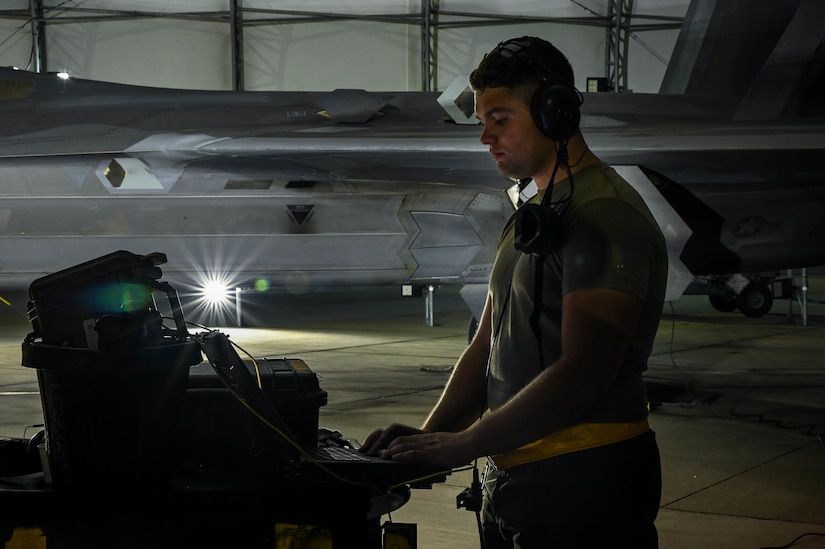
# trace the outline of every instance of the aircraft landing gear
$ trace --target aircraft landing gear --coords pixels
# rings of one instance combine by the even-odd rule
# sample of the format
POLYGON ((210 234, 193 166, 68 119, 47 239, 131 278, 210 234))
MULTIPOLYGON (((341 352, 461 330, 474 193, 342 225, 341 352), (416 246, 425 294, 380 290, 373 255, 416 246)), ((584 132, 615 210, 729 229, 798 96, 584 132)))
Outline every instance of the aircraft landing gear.
POLYGON ((745 316, 754 318, 763 316, 771 310, 775 299, 787 299, 793 296, 793 289, 792 278, 782 279, 770 276, 734 274, 730 276, 710 278, 708 289, 708 295, 711 305, 720 312, 733 312, 738 310, 745 316))
POLYGON ((738 307, 736 296, 728 292, 718 294, 710 294, 709 297, 710 304, 718 311, 723 312, 734 312, 738 307))
POLYGON ((468 331, 467 338, 468 344, 471 343, 477 331, 479 325, 479 321, 475 316, 471 316, 468 325, 468 331))
POLYGON ((770 288, 766 283, 760 282, 751 282, 745 287, 737 297, 736 301, 739 309, 742 314, 749 317, 761 317, 769 312, 773 304, 774 297, 770 288))

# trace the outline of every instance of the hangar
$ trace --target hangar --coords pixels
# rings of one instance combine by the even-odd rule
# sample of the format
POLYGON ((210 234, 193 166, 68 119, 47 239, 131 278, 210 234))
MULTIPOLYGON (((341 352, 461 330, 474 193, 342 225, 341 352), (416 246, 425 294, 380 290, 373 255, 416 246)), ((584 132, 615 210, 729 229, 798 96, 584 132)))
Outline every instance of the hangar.
MULTIPOLYGON (((443 92, 498 42, 514 35, 549 36, 569 56, 577 74, 577 88, 600 94, 589 103, 610 102, 606 96, 660 92, 673 51, 681 47, 683 58, 708 55, 679 40, 686 17, 748 9, 744 2, 674 1, 519 2, 517 7, 443 2, 317 4, 228 0, 141 3, 141 10, 114 0, 8 2, 0 12, 0 65, 41 74, 64 73, 70 78, 180 90, 270 92, 365 90, 367 104, 376 92, 443 92)), ((662 451, 665 486, 657 525, 662 546, 711 547, 817 546, 823 533, 822 408, 820 272, 813 263, 776 277, 793 281, 789 299, 776 299, 764 315, 732 315, 709 305, 705 297, 686 295, 666 303, 646 379, 654 411, 651 417, 662 451)), ((371 286, 363 279, 344 287, 294 276, 290 283, 247 300, 245 322, 219 321, 237 342, 255 356, 294 356, 307 362, 322 379, 330 401, 320 409, 321 422, 361 440, 387 419, 417 424, 438 396, 466 340, 467 309, 456 288, 445 283, 423 297, 402 298, 399 286, 371 286)), ((26 439, 42 422, 41 389, 32 370, 20 367, 20 344, 32 326, 11 290, 5 294, 3 350, 0 377, 3 436, 26 439)), ((413 490, 411 500, 391 515, 395 522, 416 524, 421 547, 473 546, 478 540, 473 514, 455 510, 455 497, 471 480, 464 470, 427 490, 413 490)), ((821 32, 807 39, 804 14, 820 14, 812 1, 783 4, 794 26, 776 45, 796 52, 822 43, 821 32)), ((417 209, 398 222, 400 236, 409 224, 431 229, 475 227, 475 218, 417 209)), ((783 247, 790 247, 802 227, 817 235, 817 207, 804 208, 794 201, 790 212, 798 221, 783 247)), ((276 214, 296 226, 323 219, 319 208, 292 202, 276 214)), ((440 256, 423 238, 408 250, 407 259, 434 269, 440 256)), ((110 190, 126 192, 134 182, 139 197, 149 184, 163 188, 167 179, 150 174, 125 186, 89 174, 110 190)), ((58 255, 58 243, 4 254, 1 272, 14 269, 15 257, 58 255)), ((794 188, 816 205, 823 174, 819 171, 794 188)), ((754 215, 736 229, 740 235, 779 229, 754 215)), ((294 193, 314 184, 314 176, 284 178, 294 193)), ((125 175, 146 168, 120 156, 114 165, 125 175)), ((249 194, 263 179, 238 178, 231 184, 249 194)), ((811 133, 821 132, 821 109, 810 116, 811 133)), ((2 90, 5 101, 14 100, 19 88, 7 83, 2 90)), ((474 211, 489 215, 494 208, 473 199, 474 211)), ((0 213, 8 241, 11 215, 0 213)), ((759 104, 764 88, 755 87, 750 99, 759 104)), ((478 245, 469 232, 461 244, 478 245)), ((681 85, 701 89, 702 82, 688 81, 681 85)), ((335 118, 335 104, 326 109, 335 118)))

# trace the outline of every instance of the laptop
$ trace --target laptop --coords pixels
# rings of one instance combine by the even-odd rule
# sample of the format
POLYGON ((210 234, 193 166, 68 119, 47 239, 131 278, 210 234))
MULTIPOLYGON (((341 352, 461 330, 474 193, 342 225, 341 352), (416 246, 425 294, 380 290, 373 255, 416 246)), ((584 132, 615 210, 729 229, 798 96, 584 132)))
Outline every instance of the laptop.
POLYGON ((315 445, 300 444, 274 405, 256 383, 245 362, 238 354, 226 335, 216 330, 192 335, 198 342, 215 372, 230 392, 259 420, 271 429, 276 438, 277 448, 287 463, 297 465, 297 475, 302 478, 319 479, 326 477, 345 483, 392 486, 408 484, 414 487, 427 487, 436 482, 444 482, 451 470, 429 463, 389 460, 359 452, 356 443, 337 432, 324 429, 319 430, 318 440, 315 445))

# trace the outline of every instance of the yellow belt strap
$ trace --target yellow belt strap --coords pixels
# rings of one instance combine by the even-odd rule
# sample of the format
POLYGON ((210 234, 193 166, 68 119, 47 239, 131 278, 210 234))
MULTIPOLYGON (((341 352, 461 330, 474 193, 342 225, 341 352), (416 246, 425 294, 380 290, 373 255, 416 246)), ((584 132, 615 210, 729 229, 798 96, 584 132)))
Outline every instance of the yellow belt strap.
POLYGON ((649 428, 648 419, 636 422, 626 423, 592 423, 576 425, 562 429, 538 440, 506 453, 497 455, 490 458, 498 468, 507 468, 577 451, 598 447, 630 439, 645 433, 649 428))

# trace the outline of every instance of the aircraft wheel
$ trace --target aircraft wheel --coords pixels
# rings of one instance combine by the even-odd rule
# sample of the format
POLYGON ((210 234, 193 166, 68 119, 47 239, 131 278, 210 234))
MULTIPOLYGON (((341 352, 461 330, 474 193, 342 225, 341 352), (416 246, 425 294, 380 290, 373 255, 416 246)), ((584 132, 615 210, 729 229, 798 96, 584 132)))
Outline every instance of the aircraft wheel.
POLYGON ((717 310, 721 312, 734 312, 738 307, 736 296, 729 293, 724 294, 710 294, 709 297, 710 304, 717 310))
POLYGON ((764 315, 771 309, 773 302, 773 296, 770 289, 767 285, 752 282, 742 291, 738 297, 738 305, 740 312, 746 316, 751 317, 759 317, 764 315))
POLYGON ((472 341, 477 331, 479 324, 478 320, 473 315, 470 319, 468 326, 468 343, 472 341))

